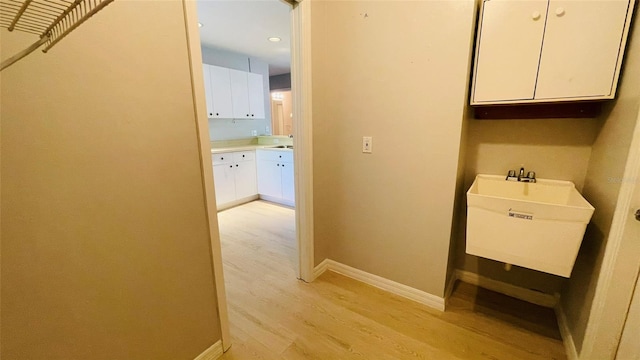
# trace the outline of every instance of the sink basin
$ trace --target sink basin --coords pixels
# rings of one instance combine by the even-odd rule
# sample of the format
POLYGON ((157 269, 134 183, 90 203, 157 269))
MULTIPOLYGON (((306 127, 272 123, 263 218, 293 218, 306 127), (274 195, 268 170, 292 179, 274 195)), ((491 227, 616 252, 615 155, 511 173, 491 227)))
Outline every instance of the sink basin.
POLYGON ((274 146, 271 148, 284 149, 293 149, 293 145, 276 145, 278 146, 274 146))
POLYGON ((586 227, 593 215, 594 209, 575 188, 573 182, 556 180, 540 179, 535 183, 506 181, 504 176, 488 175, 478 175, 467 193, 467 231, 466 252, 470 254, 553 274, 566 277, 570 276, 586 227))

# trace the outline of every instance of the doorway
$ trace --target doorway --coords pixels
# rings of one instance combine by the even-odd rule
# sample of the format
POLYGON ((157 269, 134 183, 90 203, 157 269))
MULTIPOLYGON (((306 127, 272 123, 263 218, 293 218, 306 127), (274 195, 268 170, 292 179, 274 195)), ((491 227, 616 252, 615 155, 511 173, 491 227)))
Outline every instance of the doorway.
MULTIPOLYGON (((313 246, 312 155, 310 85, 310 50, 309 46, 310 34, 310 25, 308 21, 310 13, 310 3, 299 3, 287 10, 291 21, 291 80, 293 119, 293 144, 296 150, 293 154, 296 169, 295 184, 296 209, 295 214, 295 241, 297 246, 294 276, 305 281, 312 281, 314 277, 313 246)), ((218 308, 222 327, 222 344, 225 350, 231 345, 226 297, 218 232, 217 211, 215 204, 212 175, 212 167, 207 155, 208 140, 206 133, 208 128, 206 116, 202 113, 198 118, 201 147, 203 154, 204 185, 207 198, 207 205, 211 226, 212 254, 219 304, 218 308)), ((189 31, 192 42, 190 49, 193 75, 202 77, 198 62, 202 55, 198 46, 199 37, 192 34, 197 34, 198 13, 194 3, 186 4, 189 31)), ((203 108, 204 98, 203 90, 198 88, 198 81, 194 80, 195 101, 203 108)))
POLYGON ((290 88, 278 89, 274 89, 272 86, 271 95, 272 125, 273 135, 293 135, 293 110, 292 93, 290 88))

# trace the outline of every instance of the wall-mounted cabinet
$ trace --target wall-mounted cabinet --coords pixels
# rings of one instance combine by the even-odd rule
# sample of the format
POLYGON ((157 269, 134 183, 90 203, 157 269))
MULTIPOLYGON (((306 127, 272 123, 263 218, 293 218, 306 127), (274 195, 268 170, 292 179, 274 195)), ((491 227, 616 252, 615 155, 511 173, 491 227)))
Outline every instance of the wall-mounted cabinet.
POLYGON ((230 78, 229 69, 221 67, 203 64, 203 70, 207 108, 208 118, 233 118, 231 83, 230 78))
POLYGON ((259 119, 265 119, 264 96, 265 98, 263 79, 263 75, 206 64, 203 64, 203 73, 204 77, 207 112, 209 118, 259 119))
POLYGON ((525 103, 609 99, 614 98, 634 2, 629 0, 590 1, 550 0, 515 1, 510 0, 484 0, 480 11, 471 100, 471 105, 483 105, 507 103, 525 103))
POLYGON ((233 117, 237 119, 250 119, 254 118, 261 119, 265 119, 263 80, 262 75, 236 70, 230 69, 231 88, 233 112, 233 117))
POLYGON ((294 178, 293 155, 292 151, 259 150, 257 152, 258 192, 260 197, 270 201, 276 202, 291 206, 295 206, 294 187, 294 178))

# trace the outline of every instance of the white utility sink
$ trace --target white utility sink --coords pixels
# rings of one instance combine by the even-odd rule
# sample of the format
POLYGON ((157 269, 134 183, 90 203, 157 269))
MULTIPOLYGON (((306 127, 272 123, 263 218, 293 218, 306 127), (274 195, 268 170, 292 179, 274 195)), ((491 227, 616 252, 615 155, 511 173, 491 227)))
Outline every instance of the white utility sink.
POLYGON ((538 179, 536 183, 531 183, 505 180, 505 176, 487 175, 478 175, 467 193, 467 220, 466 253, 569 278, 587 226, 595 208, 589 204, 576 189, 573 182, 543 179, 538 179))

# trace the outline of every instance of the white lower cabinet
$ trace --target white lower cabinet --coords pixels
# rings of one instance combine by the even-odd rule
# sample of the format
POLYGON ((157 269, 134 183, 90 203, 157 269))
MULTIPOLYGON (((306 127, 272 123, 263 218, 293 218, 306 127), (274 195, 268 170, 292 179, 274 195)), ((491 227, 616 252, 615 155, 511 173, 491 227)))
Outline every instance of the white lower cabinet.
POLYGON ((242 151, 240 152, 233 152, 213 154, 214 182, 215 186, 216 202, 218 209, 224 208, 252 200, 257 198, 257 183, 255 151, 242 151))
POLYGON ((294 187, 294 179, 293 152, 289 150, 278 151, 280 150, 259 149, 256 151, 257 157, 258 191, 260 197, 267 200, 291 206, 295 206, 294 187))

